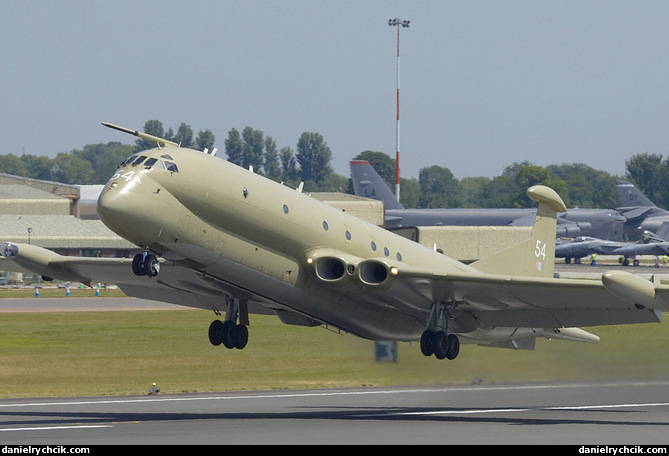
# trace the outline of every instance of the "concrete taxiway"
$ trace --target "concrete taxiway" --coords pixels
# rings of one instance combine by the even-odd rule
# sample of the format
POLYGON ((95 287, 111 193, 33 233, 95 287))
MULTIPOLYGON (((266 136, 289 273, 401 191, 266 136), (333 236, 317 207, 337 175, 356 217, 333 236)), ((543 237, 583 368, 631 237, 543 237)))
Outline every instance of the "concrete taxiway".
POLYGON ((372 444, 414 445, 425 444, 480 444, 655 445, 669 444, 669 380, 603 383, 482 385, 430 387, 404 387, 289 391, 271 391, 117 397, 14 399, 0 400, 0 441, 4 444, 28 445, 169 444, 372 444))

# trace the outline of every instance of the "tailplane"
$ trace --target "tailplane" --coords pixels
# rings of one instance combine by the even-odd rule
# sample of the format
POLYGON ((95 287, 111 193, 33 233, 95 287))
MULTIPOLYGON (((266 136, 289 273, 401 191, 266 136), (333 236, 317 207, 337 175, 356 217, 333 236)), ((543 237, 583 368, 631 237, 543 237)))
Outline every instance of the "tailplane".
POLYGON ((554 273, 555 253, 555 237, 557 218, 557 213, 566 211, 565 204, 557 193, 548 187, 538 185, 529 188, 527 192, 528 196, 539 204, 530 238, 516 245, 498 252, 490 256, 474 262, 471 266, 483 272, 489 273, 538 277, 553 277, 554 273))

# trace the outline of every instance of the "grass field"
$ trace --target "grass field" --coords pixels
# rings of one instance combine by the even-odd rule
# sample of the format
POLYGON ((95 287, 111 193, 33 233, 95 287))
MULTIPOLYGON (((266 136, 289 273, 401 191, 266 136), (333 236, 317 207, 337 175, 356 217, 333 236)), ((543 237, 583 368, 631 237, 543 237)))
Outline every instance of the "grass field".
POLYGON ((423 357, 417 344, 398 343, 398 362, 375 362, 373 342, 319 328, 307 328, 284 325, 275 317, 251 315, 250 342, 242 351, 210 346, 206 332, 214 314, 200 310, 186 309, 164 311, 33 313, 0 313, 0 397, 147 394, 150 385, 155 381, 163 393, 400 385, 466 384, 477 378, 487 383, 563 380, 596 380, 669 378, 669 327, 661 324, 636 325, 586 328, 603 338, 599 345, 539 339, 535 351, 518 351, 463 345, 458 358, 452 362, 423 357))

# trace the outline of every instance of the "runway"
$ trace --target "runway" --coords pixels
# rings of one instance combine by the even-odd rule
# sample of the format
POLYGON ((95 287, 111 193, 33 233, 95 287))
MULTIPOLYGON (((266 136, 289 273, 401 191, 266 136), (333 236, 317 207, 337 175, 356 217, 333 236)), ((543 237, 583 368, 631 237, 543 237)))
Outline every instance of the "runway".
POLYGON ((273 445, 292 444, 381 444, 404 445, 438 444, 443 445, 499 444, 538 445, 668 445, 669 438, 669 381, 644 382, 547 384, 477 385, 441 387, 407 387, 285 391, 271 391, 117 397, 14 399, 0 400, 0 443, 10 445, 27 445, 176 444, 201 445, 236 444, 273 445))

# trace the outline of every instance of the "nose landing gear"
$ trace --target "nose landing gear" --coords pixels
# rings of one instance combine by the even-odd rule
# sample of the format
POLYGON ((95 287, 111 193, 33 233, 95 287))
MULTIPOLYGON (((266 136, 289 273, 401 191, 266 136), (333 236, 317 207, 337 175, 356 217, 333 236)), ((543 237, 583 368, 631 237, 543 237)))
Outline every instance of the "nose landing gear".
POLYGON ((142 253, 138 254, 133 258, 132 265, 132 269, 134 274, 138 276, 143 276, 154 277, 158 275, 160 268, 160 263, 156 256, 148 252, 144 251, 142 253))

